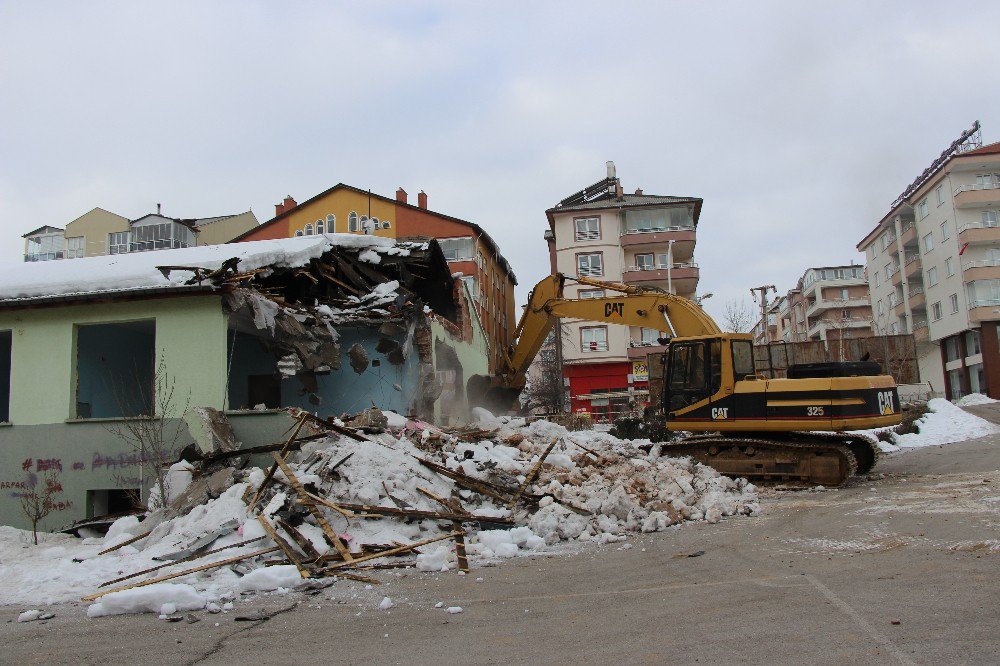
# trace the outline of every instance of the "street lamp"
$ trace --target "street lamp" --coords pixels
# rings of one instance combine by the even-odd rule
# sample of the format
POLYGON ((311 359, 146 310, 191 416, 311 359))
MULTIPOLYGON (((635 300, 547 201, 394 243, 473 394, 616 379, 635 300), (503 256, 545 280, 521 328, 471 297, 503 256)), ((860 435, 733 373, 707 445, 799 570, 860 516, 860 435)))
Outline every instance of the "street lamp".
POLYGON ((699 296, 696 296, 694 300, 700 306, 703 300, 709 299, 714 295, 712 292, 708 292, 699 296))

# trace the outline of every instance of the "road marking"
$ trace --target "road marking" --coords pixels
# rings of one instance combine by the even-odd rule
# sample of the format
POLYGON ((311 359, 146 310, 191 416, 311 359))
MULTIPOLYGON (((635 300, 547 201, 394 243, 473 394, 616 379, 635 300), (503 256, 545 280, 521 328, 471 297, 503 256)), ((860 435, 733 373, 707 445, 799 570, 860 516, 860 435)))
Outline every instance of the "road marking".
POLYGON ((915 662, 908 657, 893 643, 855 610, 820 581, 811 574, 806 574, 805 578, 818 590, 839 609, 855 621, 860 627, 885 648, 903 664, 915 666, 915 662))

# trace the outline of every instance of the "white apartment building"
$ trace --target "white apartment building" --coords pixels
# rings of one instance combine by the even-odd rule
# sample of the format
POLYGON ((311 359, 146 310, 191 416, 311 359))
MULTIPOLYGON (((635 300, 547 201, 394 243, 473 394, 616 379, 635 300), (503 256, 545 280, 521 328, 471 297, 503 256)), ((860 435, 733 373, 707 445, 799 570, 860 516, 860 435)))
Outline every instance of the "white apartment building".
POLYGON ((954 399, 974 391, 1000 398, 1000 349, 996 328, 1000 317, 1000 142, 980 147, 978 122, 919 176, 857 247, 866 254, 874 323, 877 333, 913 333, 916 339, 921 379, 930 382, 932 389, 954 399))
MULTIPOLYGON (((654 286, 694 300, 700 272, 694 258, 697 225, 703 200, 691 197, 648 195, 638 188, 633 194, 624 194, 613 163, 609 162, 607 178, 565 199, 546 212, 549 224, 545 237, 549 245, 551 269, 570 277, 588 277, 627 284, 654 286)), ((658 340, 666 335, 664 331, 573 320, 562 320, 559 352, 568 384, 572 411, 588 411, 600 419, 609 418, 647 400, 648 392, 647 354, 665 349, 658 340)), ((564 291, 568 298, 604 297, 603 290, 569 281, 564 291)))

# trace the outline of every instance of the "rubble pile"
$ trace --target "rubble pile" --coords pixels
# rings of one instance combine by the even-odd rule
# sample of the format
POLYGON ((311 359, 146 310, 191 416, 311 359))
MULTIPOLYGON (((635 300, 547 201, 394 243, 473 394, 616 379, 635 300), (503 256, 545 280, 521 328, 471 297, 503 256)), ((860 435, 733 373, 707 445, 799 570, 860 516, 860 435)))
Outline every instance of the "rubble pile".
POLYGON ((276 590, 348 579, 376 585, 380 570, 411 567, 424 571, 468 570, 482 562, 545 549, 565 541, 614 542, 633 532, 653 532, 687 521, 717 522, 721 517, 757 512, 755 487, 743 480, 731 480, 700 464, 643 452, 636 443, 593 431, 572 432, 552 423, 482 416, 477 427, 447 430, 392 414, 366 410, 364 433, 334 419, 323 420, 302 411, 288 440, 270 448, 271 465, 236 469, 233 450, 176 463, 168 477, 189 472, 194 478, 190 484, 171 484, 170 505, 141 519, 130 517, 117 521, 102 541, 93 559, 101 571, 117 573, 87 597, 90 616, 127 612, 189 609, 231 599, 236 594, 276 590))

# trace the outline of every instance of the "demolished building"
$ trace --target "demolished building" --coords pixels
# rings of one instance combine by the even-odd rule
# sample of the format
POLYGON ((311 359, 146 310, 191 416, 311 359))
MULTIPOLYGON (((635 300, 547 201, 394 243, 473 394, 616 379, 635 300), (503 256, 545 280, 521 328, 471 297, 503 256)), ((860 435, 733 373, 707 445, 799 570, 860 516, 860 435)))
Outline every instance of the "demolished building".
POLYGON ((465 417, 465 384, 472 375, 487 373, 488 345, 464 284, 453 278, 437 242, 330 234, 317 236, 80 259, 0 268, 0 523, 25 526, 20 499, 50 477, 58 487, 42 527, 55 528, 77 519, 122 509, 150 485, 148 451, 139 449, 128 435, 130 423, 156 421, 157 455, 173 461, 178 450, 193 444, 210 451, 219 439, 210 427, 221 414, 239 447, 260 446, 280 439, 291 421, 283 408, 299 408, 326 418, 375 407, 442 423, 465 417))

